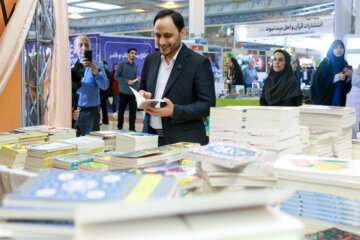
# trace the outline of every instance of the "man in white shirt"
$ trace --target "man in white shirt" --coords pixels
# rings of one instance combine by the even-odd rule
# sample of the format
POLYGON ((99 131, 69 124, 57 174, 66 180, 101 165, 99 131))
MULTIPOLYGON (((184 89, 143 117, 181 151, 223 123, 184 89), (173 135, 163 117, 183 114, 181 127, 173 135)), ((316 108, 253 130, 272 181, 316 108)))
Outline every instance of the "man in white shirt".
POLYGON ((196 142, 203 144, 207 143, 205 128, 203 122, 203 118, 209 115, 210 107, 215 106, 216 98, 215 100, 214 78, 209 60, 187 48, 181 41, 185 36, 186 32, 183 18, 179 13, 172 10, 162 10, 155 17, 154 22, 156 43, 160 50, 147 56, 142 72, 140 90, 140 94, 148 99, 153 98, 157 99, 164 98, 165 103, 160 106, 145 108, 146 115, 144 121, 144 132, 154 133, 159 135, 159 145, 168 144, 183 141, 196 142))

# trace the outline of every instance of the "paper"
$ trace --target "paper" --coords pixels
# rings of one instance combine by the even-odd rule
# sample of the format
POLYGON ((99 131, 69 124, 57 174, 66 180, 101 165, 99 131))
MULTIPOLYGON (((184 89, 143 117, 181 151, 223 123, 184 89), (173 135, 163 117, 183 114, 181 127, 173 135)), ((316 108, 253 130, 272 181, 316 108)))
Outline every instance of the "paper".
POLYGON ((136 99, 137 104, 137 108, 142 109, 146 109, 148 107, 155 107, 156 104, 160 102, 164 102, 164 100, 160 99, 146 99, 142 96, 141 96, 139 92, 138 92, 134 89, 131 87, 129 87, 134 94, 136 99))

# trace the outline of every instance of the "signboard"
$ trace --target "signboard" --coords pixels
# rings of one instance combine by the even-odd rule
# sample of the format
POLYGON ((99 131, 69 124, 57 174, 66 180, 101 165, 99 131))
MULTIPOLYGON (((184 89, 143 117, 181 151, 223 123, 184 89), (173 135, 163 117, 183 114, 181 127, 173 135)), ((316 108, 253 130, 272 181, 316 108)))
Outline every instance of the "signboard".
POLYGON ((204 51, 204 46, 200 45, 192 45, 192 50, 197 51, 204 51))

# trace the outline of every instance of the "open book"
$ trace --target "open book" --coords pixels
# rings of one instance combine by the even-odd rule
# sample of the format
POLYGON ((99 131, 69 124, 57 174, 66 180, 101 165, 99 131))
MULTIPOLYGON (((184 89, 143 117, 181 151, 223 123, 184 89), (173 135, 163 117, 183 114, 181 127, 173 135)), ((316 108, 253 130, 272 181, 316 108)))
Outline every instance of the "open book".
POLYGON ((136 99, 137 104, 137 108, 141 109, 145 109, 150 106, 150 107, 154 107, 157 103, 162 102, 164 102, 164 100, 160 99, 146 99, 142 96, 141 96, 139 92, 138 92, 134 89, 131 87, 129 87, 134 94, 136 99))

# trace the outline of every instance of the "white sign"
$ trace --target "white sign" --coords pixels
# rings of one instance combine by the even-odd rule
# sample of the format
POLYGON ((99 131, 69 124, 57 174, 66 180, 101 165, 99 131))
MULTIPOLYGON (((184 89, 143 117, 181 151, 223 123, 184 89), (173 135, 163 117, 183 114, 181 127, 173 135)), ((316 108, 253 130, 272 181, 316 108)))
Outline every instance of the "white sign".
POLYGON ((321 20, 316 20, 296 21, 276 23, 264 24, 258 24, 250 25, 246 26, 246 31, 244 31, 244 26, 236 26, 236 40, 239 41, 243 40, 247 38, 261 38, 268 37, 289 36, 293 36, 297 35, 306 36, 326 34, 333 33, 333 19, 323 19, 321 20))

